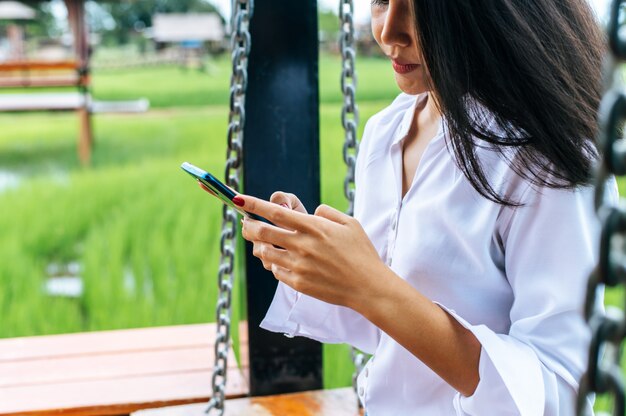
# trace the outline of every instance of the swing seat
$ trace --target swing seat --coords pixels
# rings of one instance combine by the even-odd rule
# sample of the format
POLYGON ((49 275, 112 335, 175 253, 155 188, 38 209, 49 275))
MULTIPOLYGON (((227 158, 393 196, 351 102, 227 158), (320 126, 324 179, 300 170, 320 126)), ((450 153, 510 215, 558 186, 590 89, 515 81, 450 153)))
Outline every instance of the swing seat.
MULTIPOLYGON (((225 414, 229 416, 356 416, 361 414, 357 409, 356 399, 352 388, 343 388, 339 389, 311 391, 260 397, 232 399, 226 401, 225 406, 226 410, 225 414)), ((194 404, 150 410, 144 410, 133 413, 132 416, 205 416, 206 404, 194 404)))
MULTIPOLYGON (((29 337, 0 340, 0 415, 83 415, 96 416, 129 414, 135 410, 208 401, 212 393, 211 386, 214 358, 215 324, 199 324, 61 335, 29 337)), ((231 347, 229 351, 226 397, 242 397, 247 395, 249 390, 241 369, 238 368, 234 353, 231 347)))

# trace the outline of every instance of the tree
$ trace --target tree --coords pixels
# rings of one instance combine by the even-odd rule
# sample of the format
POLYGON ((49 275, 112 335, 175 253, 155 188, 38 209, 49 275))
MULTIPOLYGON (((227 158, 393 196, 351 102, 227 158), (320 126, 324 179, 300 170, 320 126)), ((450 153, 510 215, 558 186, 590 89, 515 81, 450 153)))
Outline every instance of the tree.
POLYGON ((36 16, 34 20, 20 21, 15 22, 6 20, 0 21, 0 37, 5 32, 8 25, 16 23, 24 26, 27 37, 36 37, 40 38, 45 37, 54 37, 58 36, 62 33, 62 29, 58 27, 57 23, 48 3, 39 3, 31 4, 27 4, 36 11, 36 16))

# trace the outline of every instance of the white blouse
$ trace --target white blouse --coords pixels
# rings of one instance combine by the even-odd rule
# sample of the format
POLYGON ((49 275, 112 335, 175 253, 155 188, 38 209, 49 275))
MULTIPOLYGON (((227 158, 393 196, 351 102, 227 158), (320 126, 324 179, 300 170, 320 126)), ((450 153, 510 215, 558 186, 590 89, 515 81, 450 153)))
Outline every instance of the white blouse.
POLYGON ((402 146, 410 127, 416 103, 426 97, 401 94, 390 106, 370 119, 366 127, 357 162, 355 213, 381 257, 392 270, 449 313, 476 336, 482 345, 479 367, 480 383, 471 398, 461 395, 397 342, 353 310, 327 303, 299 293, 281 283, 261 327, 272 331, 311 338, 328 343, 347 343, 373 355, 358 378, 358 394, 370 416, 397 415, 477 415, 570 416, 575 414, 575 399, 579 380, 585 370, 590 334, 582 317, 582 307, 587 278, 595 263, 599 228, 592 204, 593 189, 588 187, 573 191, 535 188, 515 175, 501 156, 487 148, 478 148, 477 152, 495 190, 525 204, 516 209, 495 204, 478 194, 457 166, 447 146, 443 124, 424 152, 410 188, 402 199, 402 146))

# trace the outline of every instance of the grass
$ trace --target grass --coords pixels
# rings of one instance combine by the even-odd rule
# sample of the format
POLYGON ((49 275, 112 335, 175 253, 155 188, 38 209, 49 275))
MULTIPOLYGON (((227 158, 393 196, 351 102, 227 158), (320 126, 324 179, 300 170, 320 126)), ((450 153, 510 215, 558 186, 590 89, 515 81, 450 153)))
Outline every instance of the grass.
MULTIPOLYGON (((0 193, 0 337, 7 337, 213 321, 215 307, 220 205, 200 192, 178 168, 181 161, 189 160, 215 172, 223 172, 226 133, 229 65, 225 59, 213 61, 207 74, 170 67, 126 70, 103 70, 94 74, 94 93, 97 99, 118 100, 148 97, 153 110, 143 115, 95 115, 94 128, 97 141, 91 169, 82 168, 77 161, 75 145, 78 123, 74 113, 0 115, 0 170, 18 173, 22 178, 21 186, 0 193), (80 262, 86 291, 80 299, 49 298, 42 290, 47 264, 80 262)), ((341 97, 338 92, 339 60, 325 55, 320 66, 322 201, 342 210, 346 205, 343 195, 342 131, 339 120, 341 97)), ((389 103, 397 91, 389 72, 386 61, 373 58, 359 60, 360 101, 361 119, 365 120, 389 103)), ((349 385, 352 367, 347 346, 324 346, 325 388, 349 385)), ((235 321, 241 314, 241 289, 236 283, 234 299, 235 321)), ((620 305, 621 292, 612 291, 607 294, 607 302, 620 305)), ((621 182, 622 193, 626 192, 626 184, 621 182)))
MULTIPOLYGON (((213 321, 214 315, 221 206, 198 191, 178 167, 181 161, 190 160, 214 172, 223 172, 227 114, 228 62, 216 61, 208 74, 165 67, 129 71, 109 70, 94 73, 94 93, 97 99, 118 100, 148 97, 153 110, 143 115, 94 115, 94 129, 97 141, 91 169, 83 169, 77 162, 75 144, 78 126, 75 115, 70 113, 0 115, 0 169, 22 175, 20 187, 0 193, 0 304, 3 318, 0 327, 0 337, 9 337, 213 321), (80 299, 51 298, 43 293, 47 264, 74 262, 81 263, 85 291, 80 299)), ((325 56, 321 70, 321 128, 322 200, 343 210, 346 204, 342 196, 344 168, 341 153, 343 133, 340 124, 340 95, 331 91, 338 88, 339 60, 325 56)), ((332 387, 349 385, 352 369, 346 346, 325 346, 325 386, 332 387)), ((360 108, 364 120, 383 107, 397 94, 390 78, 385 96, 376 91, 362 93, 378 99, 363 100, 360 108)), ((373 59, 363 65, 363 78, 375 79, 381 68, 381 61, 373 59)), ((236 321, 242 310, 240 287, 236 283, 233 303, 236 321)), ((376 82, 376 89, 386 83, 376 82)), ((234 339, 239 338, 234 326, 234 339)))

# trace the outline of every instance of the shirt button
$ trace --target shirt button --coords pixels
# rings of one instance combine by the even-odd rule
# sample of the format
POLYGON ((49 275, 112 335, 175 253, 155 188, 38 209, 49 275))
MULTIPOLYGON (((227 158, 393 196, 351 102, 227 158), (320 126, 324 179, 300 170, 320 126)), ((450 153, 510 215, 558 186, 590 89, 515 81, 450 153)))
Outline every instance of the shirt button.
POLYGON ((359 395, 362 396, 363 396, 364 392, 364 388, 362 387, 360 387, 359 390, 359 395))

